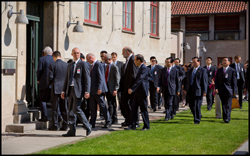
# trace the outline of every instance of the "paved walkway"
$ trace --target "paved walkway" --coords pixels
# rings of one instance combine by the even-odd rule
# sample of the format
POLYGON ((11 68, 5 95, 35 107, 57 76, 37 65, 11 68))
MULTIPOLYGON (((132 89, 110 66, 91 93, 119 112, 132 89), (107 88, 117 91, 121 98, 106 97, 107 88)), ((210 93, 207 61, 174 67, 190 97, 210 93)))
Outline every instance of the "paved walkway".
MULTIPOLYGON (((79 124, 76 128, 76 137, 61 137, 63 136, 61 135, 66 133, 66 131, 50 131, 46 129, 47 130, 36 130, 23 133, 2 133, 2 150, 1 154, 8 154, 12 155, 17 154, 28 154, 36 152, 58 146, 64 144, 73 143, 80 140, 85 138, 86 136, 86 131, 83 129, 81 124, 79 124)), ((96 128, 92 130, 92 133, 87 137, 94 137, 109 133, 112 131, 123 130, 125 129, 121 128, 121 123, 124 122, 124 118, 121 115, 119 110, 118 113, 118 124, 113 124, 111 128, 107 129, 100 128, 102 127, 101 121, 97 121, 96 124, 96 128)), ((160 110, 155 111, 157 112, 149 111, 149 117, 151 121, 159 119, 165 116, 166 115, 162 113, 164 108, 160 110)), ((238 148, 234 154, 237 155, 244 155, 249 152, 248 145, 248 140, 238 148)), ((189 109, 190 108, 186 106, 185 108, 180 108, 178 112, 189 109)), ((142 123, 142 120, 139 122, 142 123)))

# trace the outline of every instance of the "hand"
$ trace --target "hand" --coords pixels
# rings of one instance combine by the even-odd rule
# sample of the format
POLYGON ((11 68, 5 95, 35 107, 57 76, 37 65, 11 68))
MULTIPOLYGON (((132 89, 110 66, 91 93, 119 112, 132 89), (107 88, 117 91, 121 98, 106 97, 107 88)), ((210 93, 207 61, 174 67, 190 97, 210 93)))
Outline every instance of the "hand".
POLYGON ((61 93, 61 98, 64 99, 65 99, 65 93, 61 93))
POLYGON ((217 88, 215 91, 217 94, 219 93, 217 88))
POLYGON ((99 95, 102 93, 101 89, 98 89, 97 92, 98 96, 99 95))
POLYGON ((36 82, 39 84, 39 81, 36 82))
POLYGON ((115 89, 113 92, 113 96, 116 96, 117 92, 115 89))
POLYGON ((161 92, 160 91, 160 88, 157 88, 157 93, 161 92))
POLYGON ((132 94, 132 90, 130 89, 128 89, 128 94, 132 94))
POLYGON ((213 80, 212 81, 211 85, 212 83, 214 85, 215 84, 213 80))
POLYGON ((203 96, 206 96, 206 93, 203 93, 203 96))
POLYGON ((85 97, 84 95, 85 99, 87 99, 91 96, 90 95, 89 93, 85 93, 85 97))
POLYGON ((180 94, 180 92, 177 92, 177 96, 181 95, 180 94))
POLYGON ((184 87, 184 85, 182 85, 182 90, 184 87))

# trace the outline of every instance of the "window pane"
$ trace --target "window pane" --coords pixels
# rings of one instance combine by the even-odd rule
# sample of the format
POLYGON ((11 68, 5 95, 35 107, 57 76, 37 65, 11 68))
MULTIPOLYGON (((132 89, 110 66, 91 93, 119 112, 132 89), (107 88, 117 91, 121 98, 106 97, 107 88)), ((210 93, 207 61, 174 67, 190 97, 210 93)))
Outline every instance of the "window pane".
POLYGON ((208 33, 200 33, 201 35, 200 39, 203 40, 208 40, 208 33))
POLYGON ((97 21, 97 4, 91 3, 91 20, 93 21, 97 21))
POLYGON ((153 34, 156 34, 156 21, 153 21, 153 34))
POLYGON ((127 12, 130 13, 131 13, 131 2, 127 2, 127 12))
POLYGON ((123 18, 122 25, 124 29, 125 26, 125 12, 123 12, 123 16, 122 20, 123 18))
POLYGON ((127 18, 128 16, 127 21, 127 28, 131 29, 131 14, 128 14, 127 18))
POLYGON ((123 2, 123 10, 125 13, 125 2, 123 2))
POLYGON ((238 40, 238 33, 237 33, 231 32, 233 33, 216 33, 215 35, 215 39, 218 40, 238 40))
POLYGON ((84 5, 84 11, 85 9, 84 13, 84 17, 85 19, 89 19, 89 4, 88 6, 89 2, 85 2, 84 5))
POLYGON ((156 9, 157 8, 153 7, 153 20, 156 20, 156 9))

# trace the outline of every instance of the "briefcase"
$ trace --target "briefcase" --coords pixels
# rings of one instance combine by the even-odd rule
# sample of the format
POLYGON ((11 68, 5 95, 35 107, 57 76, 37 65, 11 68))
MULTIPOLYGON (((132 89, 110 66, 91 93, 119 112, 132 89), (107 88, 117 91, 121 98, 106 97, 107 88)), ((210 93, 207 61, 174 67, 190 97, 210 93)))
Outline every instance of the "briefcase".
POLYGON ((237 98, 232 98, 232 109, 236 108, 240 108, 240 106, 237 98))

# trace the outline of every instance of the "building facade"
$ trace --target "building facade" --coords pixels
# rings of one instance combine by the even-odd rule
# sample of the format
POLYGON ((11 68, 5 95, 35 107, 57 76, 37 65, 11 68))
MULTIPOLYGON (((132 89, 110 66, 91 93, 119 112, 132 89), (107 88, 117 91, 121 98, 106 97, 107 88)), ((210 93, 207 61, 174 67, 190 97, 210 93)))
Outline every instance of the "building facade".
POLYGON ((100 51, 105 50, 109 52, 117 52, 118 56, 118 60, 125 61, 122 55, 122 48, 126 46, 131 47, 135 54, 142 54, 148 63, 151 56, 155 56, 160 64, 164 64, 165 58, 171 56, 171 45, 174 39, 171 33, 171 1, 146 1, 134 2, 126 1, 122 2, 82 1, 71 2, 65 1, 48 1, 44 2, 40 1, 2 1, 2 24, 2 57, 2 71, 1 75, 2 81, 2 124, 2 133, 6 130, 7 125, 12 124, 18 124, 22 123, 24 118, 32 121, 32 113, 30 113, 29 108, 39 106, 38 101, 39 96, 36 75, 38 60, 41 56, 45 46, 50 46, 54 51, 59 50, 62 55, 62 60, 66 61, 72 59, 71 50, 77 46, 84 55, 90 52, 95 54, 97 59, 100 60, 100 51), (24 15, 28 18, 29 24, 15 24, 15 19, 19 16, 14 13, 10 19, 7 16, 9 10, 16 12, 24 11, 24 15), (84 33, 72 32, 76 24, 78 20, 83 29, 84 33))
POLYGON ((171 12, 172 16, 171 25, 171 32, 183 32, 183 43, 188 43, 190 46, 190 50, 184 48, 184 62, 187 63, 191 60, 192 57, 197 56, 201 58, 202 65, 206 65, 205 61, 206 57, 212 57, 214 65, 218 65, 218 63, 222 61, 222 57, 230 57, 233 64, 235 55, 240 55, 242 58, 242 63, 245 63, 248 59, 248 34, 247 1, 172 1, 171 6, 171 12), (202 51, 204 45, 207 52, 202 51))

